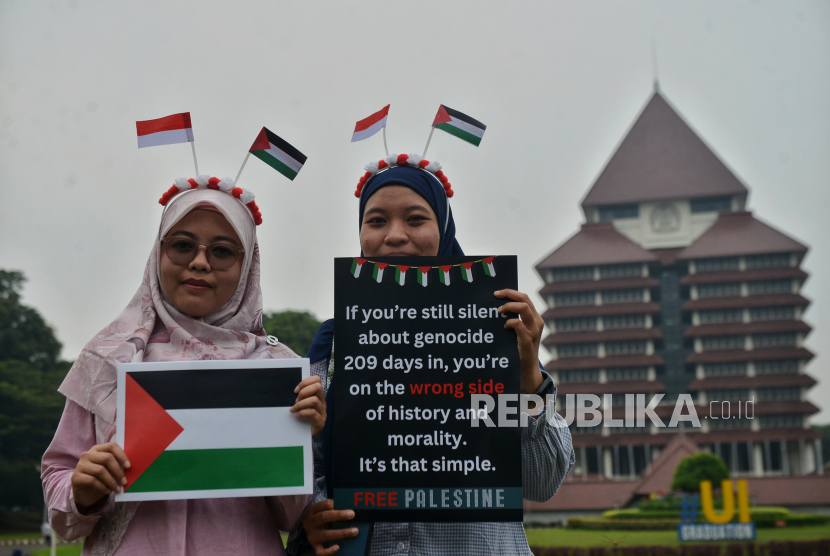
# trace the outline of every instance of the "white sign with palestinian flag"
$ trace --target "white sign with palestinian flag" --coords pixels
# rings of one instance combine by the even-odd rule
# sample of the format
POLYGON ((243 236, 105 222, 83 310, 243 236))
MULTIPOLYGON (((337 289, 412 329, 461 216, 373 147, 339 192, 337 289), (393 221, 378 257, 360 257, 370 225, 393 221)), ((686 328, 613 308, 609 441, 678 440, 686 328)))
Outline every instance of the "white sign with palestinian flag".
POLYGON ((117 380, 117 442, 124 450, 132 466, 124 471, 128 482, 123 493, 115 495, 116 501, 134 501, 312 494, 313 478, 310 424, 294 417, 290 410, 297 398, 294 389, 301 380, 309 375, 309 359, 198 361, 119 364, 117 380))

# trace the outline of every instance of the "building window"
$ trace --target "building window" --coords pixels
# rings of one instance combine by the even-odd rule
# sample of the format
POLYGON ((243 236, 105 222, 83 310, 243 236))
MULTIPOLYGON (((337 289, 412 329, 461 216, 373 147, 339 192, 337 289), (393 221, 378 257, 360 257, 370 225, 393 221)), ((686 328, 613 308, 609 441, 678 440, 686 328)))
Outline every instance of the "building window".
POLYGON ((790 253, 778 253, 776 254, 753 255, 745 257, 746 269, 777 267, 790 267, 790 253))
POLYGON ((606 342, 605 347, 606 355, 614 355, 635 354, 646 353, 647 349, 647 341, 630 340, 632 341, 622 341, 606 342))
POLYGON ((614 367, 606 369, 606 377, 608 381, 633 380, 648 380, 648 371, 647 367, 614 367))
MULTIPOLYGON (((734 418, 728 418, 708 419, 710 429, 717 430, 744 429, 749 429, 751 426, 751 419, 732 417, 734 418)), ((729 459, 722 453, 721 457, 725 460, 729 459)), ((728 443, 726 446, 730 446, 728 443)))
POLYGON ((558 371, 558 378, 560 383, 581 382, 599 382, 599 371, 596 369, 591 369, 589 370, 562 370, 558 371))
POLYGON ((609 222, 613 220, 620 219, 639 218, 639 204, 628 204, 626 205, 616 205, 599 207, 599 216, 600 222, 609 222))
POLYGON ((801 387, 779 387, 777 388, 762 388, 757 390, 758 400, 763 400, 767 401, 774 400, 799 400, 801 395, 801 387))
POLYGON ((726 362, 724 363, 714 363, 704 364, 704 372, 705 376, 732 376, 747 375, 747 362, 726 362))
POLYGON ((781 360, 768 360, 756 361, 754 364, 756 374, 783 374, 798 373, 798 360, 786 359, 781 360))
POLYGON ((743 349, 745 346, 745 337, 741 335, 742 336, 710 336, 701 338, 703 350, 715 350, 738 349, 743 349))
POLYGON ((634 328, 641 328, 645 326, 645 316, 641 314, 628 314, 622 315, 603 316, 603 327, 607 329, 634 328))
POLYGON ((640 288, 635 289, 607 290, 602 292, 602 299, 603 303, 613 304, 614 303, 639 302, 643 301, 644 297, 644 290, 640 288))
POLYGON ((699 320, 701 324, 723 323, 730 322, 741 322, 743 317, 743 309, 724 309, 722 310, 707 310, 698 312, 699 320))
POLYGON ((638 263, 628 264, 604 265, 600 266, 600 277, 604 279, 609 278, 634 277, 638 277, 642 276, 642 265, 638 263))
POLYGON ((741 286, 739 282, 732 282, 730 283, 702 284, 697 286, 698 296, 701 298, 714 297, 741 296, 741 286))
POLYGON ((745 400, 749 400, 749 389, 721 389, 717 390, 706 390, 706 398, 708 402, 716 401, 717 402, 722 401, 745 400))
POLYGON ((561 344, 557 346, 557 353, 560 358, 577 357, 589 357, 597 355, 598 347, 596 343, 576 343, 572 344, 561 344))
POLYGON ((777 428, 800 427, 803 425, 803 417, 799 414, 781 414, 777 415, 766 415, 760 416, 760 424, 762 428, 777 428))
POLYGON ((752 336, 753 346, 757 348, 763 347, 791 346, 796 345, 797 338, 795 333, 772 333, 768 334, 756 334, 752 336))
POLYGON ((792 280, 768 280, 766 281, 748 282, 747 286, 749 295, 784 293, 792 293, 792 280))
POLYGON ((772 306, 770 307, 756 307, 750 309, 750 320, 755 321, 782 320, 795 318, 795 311, 793 306, 772 306))
POLYGON ((564 293, 560 293, 554 294, 553 298, 555 306, 567 306, 590 305, 595 304, 595 296, 594 292, 568 292, 564 293))
POLYGON ((577 318, 554 319, 554 323, 556 332, 590 330, 596 330, 597 320, 595 317, 579 317, 577 318))
POLYGON ((695 267, 697 272, 711 272, 716 271, 739 270, 739 257, 720 257, 716 258, 699 259, 695 261, 695 267))
POLYGON ((594 276, 594 267, 590 266, 583 266, 581 267, 574 267, 556 268, 552 270, 552 275, 553 281, 559 282, 562 281, 570 281, 593 280, 594 276))
POLYGON ((714 212, 732 212, 732 198, 727 196, 725 197, 717 197, 697 199, 692 199, 690 202, 691 213, 714 212))

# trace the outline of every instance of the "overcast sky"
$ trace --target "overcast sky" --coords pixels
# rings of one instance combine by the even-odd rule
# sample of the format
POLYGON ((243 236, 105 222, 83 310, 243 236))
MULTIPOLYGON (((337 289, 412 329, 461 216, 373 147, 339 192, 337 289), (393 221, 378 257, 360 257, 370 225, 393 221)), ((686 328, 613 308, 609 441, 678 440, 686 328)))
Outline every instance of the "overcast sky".
POLYGON ((190 110, 201 172, 233 178, 261 126, 266 126, 309 156, 306 165, 293 183, 252 157, 239 182, 255 192, 265 220, 259 228, 265 309, 308 309, 320 318, 330 318, 333 304, 332 257, 358 254, 356 183, 365 164, 384 155, 381 135, 350 145, 354 122, 391 103, 387 130, 390 152, 421 152, 439 103, 472 115, 489 126, 479 149, 439 131, 433 138, 428 157, 442 162, 456 193, 453 202, 459 241, 468 254, 515 254, 519 256, 521 290, 535 293, 542 285, 532 266, 578 229, 583 219, 579 203, 654 90, 653 43, 661 91, 684 118, 750 190, 749 207, 758 217, 812 247, 802 266, 811 274, 803 293, 814 301, 805 318, 815 328, 806 345, 818 354, 808 369, 821 382, 809 395, 824 410, 814 421, 830 422, 830 297, 821 285, 830 282, 830 1, 685 1, 497 2, 485 1, 239 2, 144 0, 140 2, 2 0, 0 14, 0 268, 22 270, 29 279, 23 297, 55 328, 66 359, 74 359, 87 341, 121 311, 137 289, 162 212, 157 200, 177 177, 194 175, 189 144, 137 149, 134 122, 190 110))

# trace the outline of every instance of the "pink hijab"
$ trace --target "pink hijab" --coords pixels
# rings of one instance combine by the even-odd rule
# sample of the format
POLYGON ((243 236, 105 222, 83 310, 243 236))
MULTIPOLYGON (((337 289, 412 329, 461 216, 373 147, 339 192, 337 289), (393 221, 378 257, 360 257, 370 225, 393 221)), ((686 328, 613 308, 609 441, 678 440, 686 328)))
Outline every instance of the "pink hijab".
POLYGON ((226 192, 208 189, 188 190, 176 196, 168 205, 162 217, 158 236, 147 263, 141 285, 129 304, 115 320, 102 330, 85 346, 60 387, 60 392, 96 416, 96 432, 99 443, 108 441, 114 430, 116 403, 116 369, 119 362, 170 361, 216 359, 257 359, 298 357, 283 345, 271 346, 267 344, 262 324, 262 309, 259 254, 254 222, 248 208, 226 192), (245 250, 245 257, 239 283, 233 297, 214 313, 203 318, 195 318, 178 311, 163 293, 159 285, 158 262, 160 239, 183 217, 199 205, 208 203, 224 216, 238 234, 245 250), (100 423, 98 417, 107 423, 100 423))

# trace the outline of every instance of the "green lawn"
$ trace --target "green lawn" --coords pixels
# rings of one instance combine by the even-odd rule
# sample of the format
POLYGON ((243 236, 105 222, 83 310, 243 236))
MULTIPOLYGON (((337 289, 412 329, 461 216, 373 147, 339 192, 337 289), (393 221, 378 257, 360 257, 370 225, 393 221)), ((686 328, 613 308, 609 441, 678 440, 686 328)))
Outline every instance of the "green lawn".
POLYGON ((0 534, 0 540, 27 539, 36 539, 41 538, 41 532, 20 532, 18 533, 6 533, 0 534))
MULTIPOLYGON (((80 556, 83 546, 84 545, 79 544, 75 545, 63 545, 55 547, 57 556, 80 556)), ((50 547, 35 550, 30 553, 34 556, 50 556, 50 547)))
MULTIPOLYGON (((678 546, 677 534, 676 530, 662 531, 592 531, 573 529, 555 528, 557 529, 526 529, 529 546, 550 547, 562 546, 575 547, 611 546, 614 541, 618 541, 620 546, 644 546, 655 545, 678 546)), ((761 543, 773 541, 830 539, 830 525, 812 527, 793 527, 769 529, 758 529, 756 542, 761 543)))

